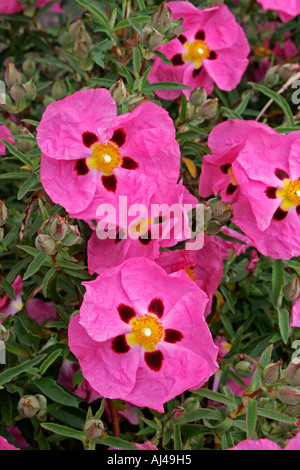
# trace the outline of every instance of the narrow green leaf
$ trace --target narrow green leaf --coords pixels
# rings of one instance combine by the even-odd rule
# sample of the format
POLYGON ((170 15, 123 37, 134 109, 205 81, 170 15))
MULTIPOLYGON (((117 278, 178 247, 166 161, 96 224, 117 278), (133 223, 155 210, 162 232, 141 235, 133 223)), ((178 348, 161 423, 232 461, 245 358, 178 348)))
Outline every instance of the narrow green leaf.
POLYGON ((45 360, 41 365, 39 371, 41 375, 45 375, 44 374, 48 369, 62 353, 62 349, 58 349, 58 350, 52 352, 45 360))
POLYGON ((46 358, 46 354, 42 354, 33 359, 25 361, 20 365, 11 368, 7 370, 6 370, 0 374, 0 385, 6 384, 7 383, 11 381, 12 379, 20 374, 29 370, 36 365, 40 363, 42 359, 46 358))
POLYGON ((50 423, 41 423, 41 426, 45 429, 52 432, 63 436, 72 438, 85 442, 86 438, 86 437, 83 432, 67 427, 62 425, 50 423))
POLYGON ((278 259, 277 259, 273 261, 272 276, 272 290, 275 304, 277 304, 277 302, 282 293, 283 288, 284 284, 284 268, 282 260, 278 259))
POLYGON ((283 111, 286 117, 287 123, 289 126, 293 127, 294 125, 294 119, 293 114, 287 102, 283 96, 261 84, 260 84, 252 82, 248 83, 256 90, 259 91, 269 98, 273 100, 283 111))
POLYGON ((288 310, 284 308, 276 308, 277 314, 278 314, 278 318, 279 330, 284 343, 285 344, 287 344, 289 336, 290 329, 289 325, 290 321, 290 318, 288 310))
POLYGON ((49 255, 45 253, 41 253, 35 257, 28 267, 24 275, 23 280, 25 280, 29 278, 39 270, 40 268, 44 263, 48 257, 49 255))
POLYGON ((0 137, 0 141, 4 144, 11 154, 15 156, 32 170, 34 169, 34 166, 30 159, 25 155, 19 151, 9 142, 1 138, 0 137))
POLYGON ((60 403, 64 405, 78 408, 78 402, 76 398, 68 392, 66 391, 52 379, 48 378, 39 379, 31 383, 36 387, 45 395, 55 402, 60 403))
POLYGON ((256 400, 249 397, 248 396, 247 402, 246 417, 247 435, 247 439, 253 439, 256 427, 257 419, 257 402, 256 400))

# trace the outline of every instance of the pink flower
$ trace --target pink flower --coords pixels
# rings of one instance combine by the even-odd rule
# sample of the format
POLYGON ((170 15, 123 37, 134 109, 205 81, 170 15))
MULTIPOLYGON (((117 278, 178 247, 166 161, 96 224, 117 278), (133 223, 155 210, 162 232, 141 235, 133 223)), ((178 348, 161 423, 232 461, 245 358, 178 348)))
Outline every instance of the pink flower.
POLYGON ((179 241, 190 238, 190 231, 188 226, 186 205, 190 203, 191 209, 198 204, 198 200, 190 194, 180 181, 173 189, 170 195, 163 201, 158 201, 156 194, 151 198, 147 212, 147 217, 128 217, 128 226, 118 227, 115 234, 116 238, 101 240, 95 230, 88 243, 88 265, 90 274, 96 273, 100 274, 103 269, 115 266, 132 257, 144 257, 154 260, 159 256, 159 247, 163 247, 176 245, 179 241), (178 204, 178 210, 182 213, 174 215, 171 210, 174 204, 178 204), (181 216, 181 224, 178 231, 174 230, 174 225, 180 221, 181 216), (159 204, 163 210, 154 211, 154 204, 159 204), (133 233, 137 235, 136 239, 130 238, 133 233), (160 230, 159 231, 156 237, 156 230, 160 230), (163 204, 167 204, 164 208, 163 204))
POLYGON ((12 285, 14 287, 16 299, 14 300, 10 299, 6 293, 0 300, 0 312, 5 316, 1 318, 0 319, 0 323, 2 323, 5 318, 10 315, 14 315, 18 312, 23 309, 23 304, 21 295, 22 291, 22 280, 20 276, 18 276, 15 280, 12 285))
POLYGON ((74 375, 79 369, 79 365, 74 362, 68 360, 64 360, 60 369, 58 377, 58 383, 59 383, 73 392, 78 396, 85 400, 89 404, 101 397, 89 384, 86 380, 80 383, 76 390, 72 383, 74 375))
POLYGON ((290 440, 284 449, 283 449, 277 444, 271 440, 267 439, 263 439, 253 440, 249 439, 241 442, 230 450, 300 450, 300 431, 296 436, 290 440))
POLYGON ((219 245, 214 241, 213 237, 206 236, 203 248, 199 250, 192 251, 182 250, 178 250, 166 252, 161 252, 156 261, 168 274, 176 272, 183 269, 188 275, 197 285, 202 290, 207 294, 209 301, 205 309, 205 318, 211 313, 211 310, 213 297, 221 281, 223 273, 223 257, 219 245))
MULTIPOLYGON (((188 1, 174 1, 166 3, 172 12, 173 20, 184 17, 183 32, 178 38, 157 48, 174 64, 172 66, 164 63, 156 56, 148 78, 150 83, 169 81, 181 83, 189 86, 193 89, 203 86, 208 94, 212 93, 214 82, 220 89, 228 91, 232 90, 239 84, 248 64, 247 56, 251 50, 243 30, 238 24, 229 9, 224 5, 200 10, 188 1)), ((169 90, 167 91, 155 91, 158 96, 165 99, 174 99, 181 95, 181 90, 169 90)), ((192 90, 183 90, 187 98, 192 90)))
MULTIPOLYGON (((14 143, 14 139, 10 138, 11 132, 5 125, 0 125, 0 138, 8 141, 12 143, 14 143)), ((0 141, 0 155, 5 155, 6 152, 6 148, 4 144, 0 141)))
POLYGON ((265 133, 253 134, 248 138, 244 147, 233 164, 233 172, 246 200, 233 205, 234 216, 233 221, 252 241, 254 246, 263 254, 274 258, 287 259, 300 254, 300 162, 300 132, 293 132, 288 135, 282 135, 275 133, 269 135, 265 133))
POLYGON ((292 312, 290 322, 290 326, 293 327, 300 327, 300 298, 299 298, 294 305, 292 309, 292 312))
POLYGON ((21 448, 25 448, 30 446, 30 445, 23 436, 20 430, 17 426, 13 425, 14 426, 6 426, 6 430, 11 434, 15 441, 17 445, 21 448))
POLYGON ((14 446, 8 443, 8 442, 5 438, 0 436, 0 450, 21 450, 14 446))
POLYGON ((38 298, 30 300, 26 305, 26 308, 28 315, 40 324, 47 320, 55 320, 56 316, 56 310, 54 305, 53 302, 46 302, 38 298))
POLYGON ((222 199, 227 202, 236 201, 242 199, 241 193, 234 173, 232 165, 235 160, 245 145, 247 139, 250 135, 269 134, 275 134, 277 133, 264 124, 253 121, 232 120, 221 123, 214 128, 209 135, 208 144, 210 150, 212 154, 203 156, 203 163, 199 183, 199 194, 203 197, 208 197, 213 194, 217 195, 220 192, 222 199))
POLYGON ((41 182, 52 200, 64 206, 66 210, 78 218, 95 219, 98 206, 102 203, 113 204, 117 208, 119 196, 127 196, 129 205, 135 203, 146 203, 153 194, 165 196, 172 190, 177 181, 179 173, 180 155, 179 146, 175 139, 175 129, 172 120, 166 111, 153 103, 144 103, 130 113, 116 117, 116 104, 107 89, 90 89, 78 92, 60 101, 50 104, 47 108, 38 127, 37 140, 43 153, 41 163, 41 182))
MULTIPOLYGON (((15 14, 23 11, 23 6, 20 4, 18 0, 0 0, 0 13, 7 14, 15 14)), ((50 7, 50 10, 58 12, 62 12, 63 11, 60 6, 60 2, 56 3, 50 7)), ((41 8, 53 0, 38 0, 36 4, 37 7, 41 8)))
POLYGON ((270 9, 278 11, 279 16, 282 21, 286 22, 300 14, 300 0, 289 0, 287 3, 282 0, 257 0, 262 6, 264 10, 270 9))
POLYGON ((217 349, 212 340, 210 332, 203 318, 204 310, 208 301, 206 294, 193 283, 183 271, 169 275, 155 263, 144 258, 132 258, 119 266, 107 270, 94 281, 84 283, 86 291, 79 316, 74 316, 71 320, 69 328, 69 347, 78 359, 84 376, 93 388, 104 397, 122 399, 141 407, 146 406, 163 412, 163 404, 189 388, 197 388, 204 384, 218 367, 216 361, 217 349))

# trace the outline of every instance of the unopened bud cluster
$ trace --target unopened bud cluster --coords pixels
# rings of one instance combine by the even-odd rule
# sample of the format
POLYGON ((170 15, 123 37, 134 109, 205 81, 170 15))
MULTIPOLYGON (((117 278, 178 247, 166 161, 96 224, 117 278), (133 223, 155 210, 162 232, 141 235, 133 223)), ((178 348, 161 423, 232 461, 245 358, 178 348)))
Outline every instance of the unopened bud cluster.
POLYGON ((0 242, 1 242, 4 236, 4 231, 3 226, 6 222, 8 215, 7 207, 5 205, 4 201, 0 200, 0 242))
POLYGON ((189 100, 187 104, 187 118, 190 120, 196 119, 198 123, 215 117, 218 111, 219 107, 219 102, 218 98, 207 99, 207 95, 204 88, 202 87, 193 90, 190 95, 189 100))
POLYGON ((89 438, 94 439, 102 437, 105 433, 104 426, 103 422, 98 418, 94 417, 90 417, 86 422, 84 428, 84 434, 89 438))
POLYGON ((54 254, 56 247, 57 243, 60 243, 61 245, 69 247, 75 244, 80 240, 81 236, 77 225, 72 225, 67 221, 65 217, 54 216, 45 221, 41 228, 41 233, 36 237, 35 244, 37 249, 48 254, 54 254))
POLYGON ((22 77, 21 73, 15 66, 15 64, 9 61, 7 63, 5 73, 5 82, 8 88, 10 88, 10 96, 18 106, 18 110, 22 109, 27 106, 29 101, 33 101, 36 97, 36 87, 34 81, 35 65, 32 59, 27 59, 22 66, 24 77, 22 77))
POLYGON ((42 419, 45 416, 47 408, 47 402, 46 398, 42 395, 27 395, 20 398, 17 408, 20 415, 25 418, 31 418, 35 415, 38 419, 42 419))
POLYGON ((213 198, 207 202, 204 206, 204 232, 209 235, 215 235, 220 232, 223 225, 231 219, 232 215, 232 204, 222 201, 217 198, 213 198))

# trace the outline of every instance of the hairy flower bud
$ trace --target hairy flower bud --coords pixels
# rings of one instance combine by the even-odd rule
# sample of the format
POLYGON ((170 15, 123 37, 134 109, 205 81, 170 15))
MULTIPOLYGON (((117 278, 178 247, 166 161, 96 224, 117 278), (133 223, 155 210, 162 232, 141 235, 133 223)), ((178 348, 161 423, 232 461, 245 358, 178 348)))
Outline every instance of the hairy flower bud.
POLYGON ((25 60, 22 65, 22 69, 27 78, 29 79, 33 77, 36 71, 36 66, 34 60, 31 58, 29 58, 25 60))
POLYGON ((56 100, 61 100, 66 95, 67 91, 65 84, 60 80, 58 80, 53 84, 51 92, 52 97, 56 100))
POLYGON ((36 97, 36 88, 33 77, 25 84, 26 91, 26 95, 25 99, 31 101, 33 101, 36 97))
POLYGON ((152 50, 156 49, 162 43, 163 39, 163 38, 162 34, 157 31, 153 26, 148 25, 142 30, 141 37, 141 41, 142 43, 147 49, 152 50))
POLYGON ((45 396, 43 395, 38 394, 34 396, 37 400, 39 404, 39 410, 37 414, 37 418, 41 419, 42 418, 45 416, 47 408, 47 400, 45 396))
POLYGON ((219 103, 218 98, 214 98, 208 100, 203 103, 200 109, 200 114, 203 119, 209 119, 213 118, 216 114, 219 108, 219 103))
POLYGON ((169 28, 165 33, 165 36, 169 39, 174 39, 178 37, 182 32, 184 19, 182 18, 179 19, 174 21, 173 20, 169 28))
POLYGON ((104 425, 102 421, 98 418, 91 418, 86 421, 84 428, 84 433, 87 437, 92 438, 99 438, 103 436, 104 434, 104 425))
POLYGON ((136 107, 145 102, 149 100, 148 96, 143 96, 142 97, 141 92, 138 93, 130 96, 126 102, 128 109, 130 112, 134 110, 136 107))
POLYGON ((8 211, 6 206, 5 205, 4 201, 0 200, 0 227, 4 225, 7 219, 8 215, 8 211))
POLYGON ((252 375, 253 371, 253 365, 249 362, 245 360, 241 360, 241 361, 237 363, 234 367, 234 368, 236 372, 240 377, 245 377, 243 378, 249 377, 252 375))
POLYGON ((109 90, 110 93, 117 104, 117 105, 121 105, 125 99, 127 95, 127 92, 124 83, 122 79, 121 79, 117 81, 109 90))
POLYGON ((81 19, 78 19, 78 20, 70 25, 69 31, 69 35, 70 35, 72 39, 76 39, 83 25, 81 19))
POLYGON ((274 86, 278 83, 280 79, 278 67, 276 66, 272 66, 274 67, 270 67, 267 71, 264 80, 264 84, 270 87, 274 86))
POLYGON ((282 386, 277 389, 277 396, 280 401, 285 404, 290 405, 296 405, 300 404, 300 390, 294 387, 290 386, 282 386))
POLYGON ((24 84, 20 84, 16 83, 18 84, 13 85, 10 91, 11 96, 14 101, 22 101, 26 99, 27 94, 27 90, 24 84))
POLYGON ((293 362, 291 362, 285 371, 284 376, 287 382, 291 385, 300 386, 300 363, 298 364, 293 364, 293 362))
POLYGON ((221 223, 215 220, 212 220, 208 222, 206 232, 209 235, 215 235, 220 232, 222 225, 221 223))
POLYGON ((20 73, 16 68, 13 62, 7 62, 7 64, 5 72, 5 82, 7 86, 11 88, 13 86, 19 84, 21 84, 21 75, 20 73))
POLYGON ((286 298, 289 302, 293 302, 296 300, 297 300, 300 295, 300 281, 298 277, 295 277, 288 283, 284 286, 284 294, 286 298))
POLYGON ((218 201, 214 206, 213 211, 213 218, 221 222, 225 222, 229 220, 232 216, 232 207, 231 203, 226 203, 222 201, 218 201))
POLYGON ((8 340, 9 336, 9 332, 1 323, 0 325, 0 341, 4 342, 4 343, 8 340))
POLYGON ((78 242, 80 240, 81 236, 80 231, 79 233, 78 226, 76 225, 69 225, 68 223, 67 231, 65 236, 61 242, 64 246, 72 246, 78 242))
POLYGON ((280 66, 279 70, 279 74, 281 78, 285 81, 286 81, 290 78, 297 72, 299 71, 299 64, 297 63, 288 63, 280 66))
POLYGON ((205 90, 204 87, 200 87, 202 88, 197 88, 192 91, 189 98, 191 104, 195 106, 199 106, 203 104, 207 99, 207 95, 205 90))
POLYGON ((282 364, 282 360, 281 360, 276 363, 273 364, 269 364, 264 368, 263 373, 263 379, 266 384, 273 384, 277 382, 280 378, 280 373, 282 364))
POLYGON ((19 401, 18 406, 17 408, 20 415, 26 418, 30 418, 36 415, 40 409, 40 405, 38 400, 35 396, 29 395, 27 395, 22 397, 19 401))
MULTIPOLYGON (((27 152, 32 149, 35 145, 33 142, 25 140, 20 140, 22 139, 18 140, 18 147, 21 151, 26 152, 27 152)), ((23 126, 20 130, 20 135, 23 136, 34 137, 28 130, 27 128, 23 126)))
POLYGON ((57 216, 59 217, 55 217, 50 221, 49 228, 49 234, 52 239, 56 241, 58 241, 63 240, 67 233, 68 227, 68 225, 65 217, 61 217, 57 216))
POLYGON ((53 253, 55 249, 55 242, 49 235, 45 234, 40 234, 36 237, 35 244, 36 248, 40 251, 49 254, 53 254, 53 253))
POLYGON ((167 6, 165 2, 164 2, 156 9, 151 18, 151 22, 154 28, 161 33, 166 32, 164 31, 168 30, 171 25, 172 21, 172 13, 169 7, 167 6))

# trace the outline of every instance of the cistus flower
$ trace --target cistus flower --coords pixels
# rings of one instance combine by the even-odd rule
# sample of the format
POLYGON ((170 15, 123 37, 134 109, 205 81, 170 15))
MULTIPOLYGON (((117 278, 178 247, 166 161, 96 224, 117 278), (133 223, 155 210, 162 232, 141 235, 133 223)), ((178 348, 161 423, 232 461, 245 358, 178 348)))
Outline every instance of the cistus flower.
POLYGON ((15 300, 9 298, 9 297, 6 293, 0 300, 0 312, 5 316, 1 318, 0 319, 0 323, 2 323, 5 318, 10 315, 14 315, 18 312, 23 309, 23 304, 21 295, 22 291, 22 280, 20 276, 17 276, 15 280, 12 285, 14 289, 15 293, 15 300))
MULTIPOLYGON (((10 142, 10 143, 14 143, 14 139, 13 139, 9 136, 12 134, 11 132, 6 125, 0 125, 0 138, 10 142)), ((0 155, 5 155, 6 151, 6 148, 4 144, 0 141, 0 155)))
POLYGON ((153 103, 144 103, 129 113, 116 117, 116 104, 107 89, 90 89, 78 92, 60 101, 50 104, 47 108, 38 127, 37 140, 43 153, 41 161, 41 181, 46 191, 54 202, 61 204, 69 213, 86 220, 96 219, 96 212, 101 203, 110 203, 117 207, 119 196, 127 196, 129 204, 146 201, 154 194, 167 195, 176 183, 179 175, 180 155, 179 146, 175 139, 175 129, 172 120, 166 111, 153 103))
POLYGON ((17 448, 9 443, 4 437, 0 436, 0 450, 22 450, 18 448, 17 448))
POLYGON ((294 438, 290 439, 288 443, 284 449, 277 444, 273 441, 268 439, 260 439, 254 440, 248 439, 241 442, 234 447, 228 450, 300 450, 300 431, 294 438))
MULTIPOLYGON (((173 65, 166 64, 156 57, 148 78, 150 83, 169 81, 181 83, 189 86, 193 89, 203 86, 208 96, 213 90, 214 82, 222 90, 230 91, 238 85, 248 64, 247 56, 251 50, 243 30, 238 24, 229 9, 224 5, 200 10, 188 1, 173 1, 166 4, 170 9, 174 20, 184 17, 183 26, 183 32, 179 37, 164 45, 159 46, 157 50, 161 52, 171 61, 173 65)), ((188 98, 191 90, 158 90, 154 92, 160 97, 166 99, 175 99, 183 92, 188 98)))
POLYGON ((208 300, 206 294, 197 287, 183 271, 169 275, 155 263, 144 258, 133 258, 119 266, 105 271, 94 281, 84 283, 86 290, 79 315, 72 317, 69 328, 69 347, 79 361, 83 375, 94 389, 106 398, 119 398, 130 402, 137 406, 147 406, 163 413, 163 404, 189 388, 197 388, 204 384, 218 368, 216 361, 217 351, 203 315, 208 300))
MULTIPOLYGON (((23 5, 17 0, 0 0, 0 13, 7 14, 14 14, 19 13, 23 11, 23 5)), ((53 0, 39 0, 35 3, 37 7, 41 8, 48 4, 48 3, 53 0)), ((50 10, 57 12, 61 12, 63 11, 60 6, 60 2, 56 3, 50 7, 50 10)))
POLYGON ((232 202, 241 199, 241 192, 233 170, 232 165, 235 160, 244 146, 249 136, 257 133, 265 134, 267 133, 272 134, 276 132, 264 124, 253 121, 230 120, 222 123, 216 126, 210 133, 208 139, 208 146, 212 155, 204 155, 202 168, 199 183, 199 195, 203 197, 208 197, 213 194, 216 195, 220 192, 223 201, 232 202))
POLYGON ((293 327, 300 327, 300 298, 299 298, 294 305, 292 309, 292 312, 290 322, 290 326, 293 327))
POLYGON ((275 132, 271 134, 263 133, 250 135, 241 151, 232 166, 234 175, 246 200, 233 204, 233 221, 252 241, 254 246, 264 255, 277 259, 289 259, 300 254, 300 162, 299 152, 300 148, 300 132, 293 132, 288 135, 280 135, 275 132))
POLYGON ((264 10, 270 9, 278 12, 280 19, 284 22, 286 22, 300 14, 300 0, 291 0, 287 2, 280 0, 257 0, 262 6, 264 10))

